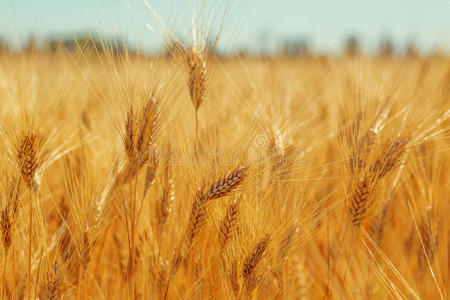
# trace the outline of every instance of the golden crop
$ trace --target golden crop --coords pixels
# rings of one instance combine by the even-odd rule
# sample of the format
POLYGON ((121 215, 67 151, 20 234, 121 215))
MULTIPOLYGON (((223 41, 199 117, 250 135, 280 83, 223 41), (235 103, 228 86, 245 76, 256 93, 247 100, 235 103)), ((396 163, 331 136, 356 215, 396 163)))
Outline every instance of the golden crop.
POLYGON ((92 52, 85 50, 52 53, 45 51, 0 54, 0 114, 1 158, 0 197, 2 250, 0 254, 2 299, 258 299, 445 299, 450 289, 450 202, 449 170, 450 166, 450 59, 443 57, 320 57, 222 58, 204 54, 204 49, 191 47, 174 58, 92 52))

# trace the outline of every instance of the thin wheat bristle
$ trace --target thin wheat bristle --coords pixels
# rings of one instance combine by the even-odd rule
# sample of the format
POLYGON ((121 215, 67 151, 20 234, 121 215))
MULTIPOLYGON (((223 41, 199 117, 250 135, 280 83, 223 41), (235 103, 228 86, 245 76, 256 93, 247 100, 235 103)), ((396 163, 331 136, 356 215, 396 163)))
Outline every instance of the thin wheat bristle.
POLYGON ((381 210, 377 215, 373 221, 371 222, 370 229, 372 236, 374 236, 374 240, 379 244, 381 243, 386 229, 388 217, 388 214, 390 210, 391 204, 391 196, 390 196, 383 202, 381 210))
POLYGON ((427 213, 426 216, 421 219, 418 225, 418 228, 420 236, 421 244, 418 248, 419 250, 418 257, 419 267, 423 270, 428 261, 431 263, 434 259, 437 249, 439 245, 439 229, 440 231, 439 223, 439 219, 436 220, 427 213))
POLYGON ((58 241, 58 251, 60 256, 64 262, 69 262, 71 259, 75 251, 75 246, 72 239, 72 236, 69 229, 66 227, 68 227, 66 223, 62 223, 61 227, 63 231, 62 232, 60 239, 58 241))
POLYGON ((113 240, 116 251, 117 257, 114 259, 116 259, 120 275, 123 277, 121 278, 126 278, 127 274, 126 265, 124 255, 122 252, 123 245, 122 242, 118 236, 117 232, 115 232, 113 236, 113 240))
POLYGON ((80 258, 83 269, 86 270, 91 259, 92 252, 93 242, 89 236, 89 234, 87 230, 82 233, 82 243, 81 256, 80 258))
POLYGON ((360 172, 366 166, 374 145, 377 138, 377 132, 371 128, 360 140, 357 145, 357 147, 349 161, 350 169, 352 173, 356 172, 360 172))
POLYGON ((157 273, 155 286, 156 284, 156 290, 159 297, 162 297, 163 295, 166 282, 167 272, 167 263, 165 262, 161 262, 159 266, 159 269, 157 273))
POLYGON ((186 257, 183 249, 182 249, 180 253, 174 253, 174 255, 172 261, 172 275, 176 273, 180 267, 182 262, 183 262, 186 257))
POLYGON ((396 168, 407 148, 407 139, 401 139, 396 141, 391 145, 389 146, 388 150, 379 157, 375 162, 371 170, 375 173, 379 173, 378 177, 383 177, 396 168))
POLYGON ((8 195, 8 199, 10 199, 10 201, 14 203, 14 210, 16 209, 18 201, 20 197, 22 184, 22 181, 18 178, 14 176, 10 181, 8 184, 8 191, 9 191, 8 195))
POLYGON ((286 260, 288 256, 288 255, 292 248, 294 243, 295 238, 298 232, 298 228, 295 226, 290 226, 286 232, 285 233, 279 245, 278 251, 278 255, 277 257, 278 263, 280 263, 286 260))

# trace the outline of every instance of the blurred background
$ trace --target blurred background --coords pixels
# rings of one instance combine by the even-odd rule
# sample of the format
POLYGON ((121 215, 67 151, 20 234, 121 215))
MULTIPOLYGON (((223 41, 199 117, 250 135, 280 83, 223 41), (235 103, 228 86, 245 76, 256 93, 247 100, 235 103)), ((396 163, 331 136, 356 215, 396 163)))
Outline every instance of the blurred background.
POLYGON ((99 38, 107 43, 119 42, 116 47, 119 52, 125 43, 133 51, 149 54, 158 53, 164 45, 169 31, 181 39, 190 39, 192 24, 199 29, 204 24, 211 36, 221 35, 216 51, 221 55, 246 54, 269 55, 279 53, 291 55, 323 54, 330 55, 349 54, 416 55, 450 54, 450 0, 389 0, 369 1, 347 0, 340 1, 324 0, 320 1, 306 0, 254 0, 216 1, 129 0, 0 0, 0 42, 3 49, 14 51, 27 48, 54 49, 63 46, 68 49, 77 48, 76 42, 81 43, 90 37, 99 38))

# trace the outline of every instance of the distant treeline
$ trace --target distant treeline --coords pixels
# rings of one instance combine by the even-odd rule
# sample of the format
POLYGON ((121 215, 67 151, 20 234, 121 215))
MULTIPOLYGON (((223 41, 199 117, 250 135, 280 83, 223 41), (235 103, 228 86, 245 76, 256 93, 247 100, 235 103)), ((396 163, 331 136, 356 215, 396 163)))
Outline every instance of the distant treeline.
MULTIPOLYGON (((96 37, 89 34, 68 38, 66 37, 49 39, 38 45, 34 37, 30 37, 24 45, 18 48, 12 47, 0 37, 0 52, 30 52, 43 51, 52 53, 65 52, 72 52, 82 51, 86 53, 92 52, 98 54, 107 53, 116 55, 126 53, 139 55, 148 54, 169 55, 176 46, 175 43, 168 43, 158 51, 151 53, 146 53, 142 51, 138 51, 132 47, 123 39, 110 38, 96 37)), ((281 43, 279 49, 270 53, 262 52, 266 54, 257 53, 258 56, 270 55, 298 56, 311 56, 320 54, 313 50, 307 39, 298 38, 300 39, 288 39, 281 43)), ((399 50, 390 39, 382 39, 373 55, 384 57, 405 56, 410 57, 421 56, 421 53, 413 42, 399 50)), ((349 56, 368 55, 361 50, 360 42, 356 36, 351 36, 346 39, 341 52, 344 55, 349 56)), ((207 51, 215 55, 222 56, 251 56, 256 54, 248 51, 244 48, 237 51, 224 53, 217 49, 213 46, 209 44, 207 51)), ((445 53, 440 53, 436 51, 431 55, 442 55, 445 53)))

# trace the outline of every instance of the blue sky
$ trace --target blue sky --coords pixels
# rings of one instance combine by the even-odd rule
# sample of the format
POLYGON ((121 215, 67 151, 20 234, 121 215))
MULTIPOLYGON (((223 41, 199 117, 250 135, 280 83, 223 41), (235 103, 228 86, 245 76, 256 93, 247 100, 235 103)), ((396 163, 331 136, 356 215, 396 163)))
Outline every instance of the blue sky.
MULTIPOLYGON (((212 31, 216 32, 223 27, 220 45, 222 49, 231 50, 241 48, 256 50, 263 48, 272 49, 279 47, 286 38, 307 38, 314 50, 325 52, 336 52, 341 49, 346 37, 352 33, 358 36, 364 49, 370 51, 375 49, 381 38, 388 37, 401 48, 413 40, 421 50, 426 51, 437 47, 450 52, 450 0, 380 0, 376 1, 352 0, 333 1, 329 0, 281 0, 277 1, 261 0, 244 0, 222 1, 214 0, 209 2, 202 18, 208 23, 208 16, 214 16, 212 31), (214 13, 207 13, 215 8, 214 13)), ((0 0, 0 36, 14 39, 22 43, 31 33, 41 40, 54 36, 92 31, 101 32, 109 36, 118 35, 125 36, 131 45, 147 50, 158 48, 161 43, 162 36, 161 31, 162 27, 142 0, 0 0), (151 31, 147 25, 151 25, 155 31, 151 31)), ((197 11, 199 0, 147 0, 169 28, 182 35, 189 21, 190 11, 197 11)))

